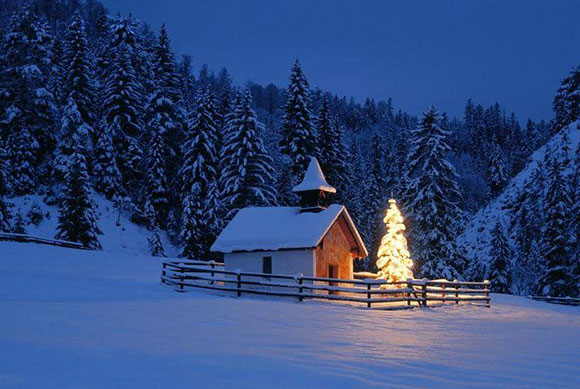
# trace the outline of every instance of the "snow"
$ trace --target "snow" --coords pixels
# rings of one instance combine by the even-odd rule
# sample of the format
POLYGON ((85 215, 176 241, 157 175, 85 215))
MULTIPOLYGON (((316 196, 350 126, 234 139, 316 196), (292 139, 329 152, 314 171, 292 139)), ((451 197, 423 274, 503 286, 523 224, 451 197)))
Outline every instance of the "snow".
POLYGON ((386 312, 330 303, 245 297, 224 297, 198 292, 180 294, 159 283, 160 269, 159 259, 123 252, 86 251, 0 241, 0 386, 5 387, 229 387, 398 387, 403 388, 460 386, 479 387, 578 387, 580 383, 580 308, 554 305, 513 296, 492 295, 492 309, 458 306, 386 312))
POLYGON ((536 168, 539 162, 544 161, 546 153, 550 156, 557 152, 561 148, 563 131, 569 131, 570 139, 571 157, 580 143, 580 122, 574 122, 561 132, 553 137, 548 143, 540 148, 531 155, 528 163, 522 171, 512 179, 502 193, 474 215, 464 231, 458 238, 459 244, 464 247, 467 255, 473 260, 477 260, 481 263, 489 262, 489 246, 491 242, 491 232, 498 220, 505 226, 510 226, 510 211, 508 206, 517 196, 518 189, 522 189, 536 168))
POLYGON ((311 159, 308 167, 302 182, 298 185, 293 188, 293 192, 297 192, 313 190, 321 190, 326 191, 332 193, 336 193, 336 189, 328 184, 326 180, 319 164, 315 157, 311 157, 311 159))
MULTIPOLYGON (((316 213, 310 212, 300 212, 300 207, 250 207, 240 210, 218 237, 210 250, 216 252, 229 253, 237 251, 269 250, 315 248, 336 219, 344 212, 346 218, 351 225, 352 230, 357 231, 344 206, 336 204, 332 204, 326 209, 316 213)), ((365 246, 356 233, 361 248, 365 246)))
MULTIPOLYGON (((103 235, 97 235, 104 251, 124 252, 138 254, 149 254, 148 238, 152 235, 152 232, 143 227, 130 222, 127 215, 121 214, 118 226, 117 221, 119 217, 118 211, 111 202, 93 192, 93 197, 96 205, 98 218, 97 224, 103 235)), ((43 196, 37 195, 29 195, 8 199, 14 205, 13 213, 20 212, 25 220, 28 221, 27 214, 36 203, 45 217, 39 225, 30 224, 26 225, 26 234, 44 238, 54 239, 58 222, 58 206, 47 206, 43 201, 43 196)), ((162 232, 162 241, 167 255, 176 257, 178 250, 170 242, 166 234, 162 232)))

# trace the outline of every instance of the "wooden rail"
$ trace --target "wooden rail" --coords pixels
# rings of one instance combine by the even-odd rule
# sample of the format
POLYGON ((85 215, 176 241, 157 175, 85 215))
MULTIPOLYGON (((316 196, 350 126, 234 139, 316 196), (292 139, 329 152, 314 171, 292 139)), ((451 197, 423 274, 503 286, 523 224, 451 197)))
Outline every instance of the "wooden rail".
POLYGON ((164 284, 175 286, 177 291, 184 292, 186 288, 195 288, 233 293, 239 296, 250 294, 297 298, 300 302, 306 299, 320 299, 364 304, 367 308, 388 309, 404 309, 419 306, 426 307, 434 303, 441 305, 445 303, 469 303, 490 308, 489 282, 467 282, 440 280, 411 280, 395 282, 370 278, 362 279, 342 279, 304 276, 300 274, 294 275, 268 274, 225 270, 221 264, 215 262, 192 261, 188 262, 164 262, 160 281, 164 284))
POLYGON ((53 246, 70 248, 88 250, 89 248, 85 247, 80 243, 61 240, 39 237, 28 235, 27 234, 9 233, 0 232, 0 241, 10 241, 28 243, 33 243, 51 245, 53 246))
POLYGON ((580 306, 580 298, 566 297, 562 297, 542 296, 528 296, 528 298, 539 301, 542 301, 555 304, 566 305, 580 306))

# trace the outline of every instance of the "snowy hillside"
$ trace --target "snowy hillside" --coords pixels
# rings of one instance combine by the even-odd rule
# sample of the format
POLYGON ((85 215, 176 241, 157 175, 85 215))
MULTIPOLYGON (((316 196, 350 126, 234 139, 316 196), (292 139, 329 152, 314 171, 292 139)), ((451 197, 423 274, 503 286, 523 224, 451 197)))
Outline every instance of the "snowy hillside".
POLYGON ((83 251, 36 245, 0 242, 0 387, 118 387, 320 387, 398 387, 403 388, 460 386, 477 387, 578 387, 580 358, 580 308, 557 306, 513 296, 492 295, 492 309, 461 306, 405 311, 373 311, 335 304, 273 299, 219 297, 201 292, 180 294, 159 283, 160 260, 144 256, 98 251, 83 251))
MULTIPOLYGON (((122 252, 148 255, 148 239, 151 234, 147 229, 132 223, 124 213, 119 216, 118 211, 111 202, 95 194, 95 202, 97 206, 98 221, 97 225, 103 234, 98 237, 104 251, 115 252, 122 252)), ((43 196, 37 195, 28 195, 9 199, 14 205, 13 212, 21 214, 25 225, 26 233, 35 236, 47 238, 55 238, 58 221, 58 206, 47 206, 43 201, 43 196), (37 226, 32 222, 31 209, 37 208, 43 216, 41 221, 37 226)), ((171 244, 164 233, 162 239, 168 256, 176 256, 178 252, 171 244)))
MULTIPOLYGON (((472 263, 487 263, 489 259, 489 247, 491 239, 491 231, 499 219, 506 227, 510 227, 510 207, 516 200, 518 190, 522 189, 540 162, 549 157, 560 154, 562 147, 562 138, 565 132, 569 135, 570 157, 573 158, 574 153, 580 142, 580 135, 579 122, 574 122, 555 136, 544 146, 534 152, 525 168, 511 180, 503 192, 485 207, 475 214, 458 240, 465 250, 472 263)), ((572 172, 567 170, 566 175, 572 172)))

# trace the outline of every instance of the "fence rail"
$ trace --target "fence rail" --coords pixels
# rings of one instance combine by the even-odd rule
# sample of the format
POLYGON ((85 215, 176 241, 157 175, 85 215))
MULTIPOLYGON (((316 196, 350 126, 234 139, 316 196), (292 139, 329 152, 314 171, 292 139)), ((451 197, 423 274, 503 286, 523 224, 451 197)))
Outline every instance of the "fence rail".
POLYGON ((80 249, 88 249, 80 243, 61 240, 39 237, 28 235, 27 234, 9 233, 0 232, 0 241, 11 241, 27 243, 34 243, 43 244, 61 247, 80 249))
POLYGON ((163 262, 161 282, 167 285, 175 286, 177 291, 183 292, 188 288, 195 288, 233 293, 239 297, 245 294, 265 295, 296 298, 300 301, 307 299, 318 299, 365 304, 367 308, 390 309, 412 308, 418 306, 426 307, 433 304, 456 303, 468 303, 481 306, 490 307, 489 282, 470 282, 439 280, 410 280, 394 282, 370 278, 360 279, 344 279, 302 276, 302 274, 294 275, 270 274, 225 270, 223 264, 210 261, 190 261, 186 262, 163 262))
POLYGON ((563 297, 541 296, 528 296, 528 298, 539 301, 544 301, 550 303, 563 305, 567 305, 580 306, 580 298, 567 297, 563 297))

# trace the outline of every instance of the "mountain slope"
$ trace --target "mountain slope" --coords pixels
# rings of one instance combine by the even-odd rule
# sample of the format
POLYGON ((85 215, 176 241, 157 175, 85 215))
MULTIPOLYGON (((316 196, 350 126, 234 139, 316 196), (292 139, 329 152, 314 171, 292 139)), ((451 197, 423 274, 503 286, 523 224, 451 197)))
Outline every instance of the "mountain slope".
POLYGON ((514 231, 510 231, 510 212, 512 205, 516 200, 518 191, 522 189, 540 161, 555 154, 561 154, 563 137, 565 133, 569 136, 570 157, 572 161, 571 165, 565 174, 570 174, 572 170, 574 153, 580 142, 580 122, 574 122, 557 134, 545 145, 532 154, 526 167, 516 176, 512 179, 502 193, 474 215, 463 232, 458 238, 459 245, 463 247, 473 267, 484 267, 489 261, 489 253, 491 238, 491 232, 497 221, 501 221, 511 235, 514 231))

